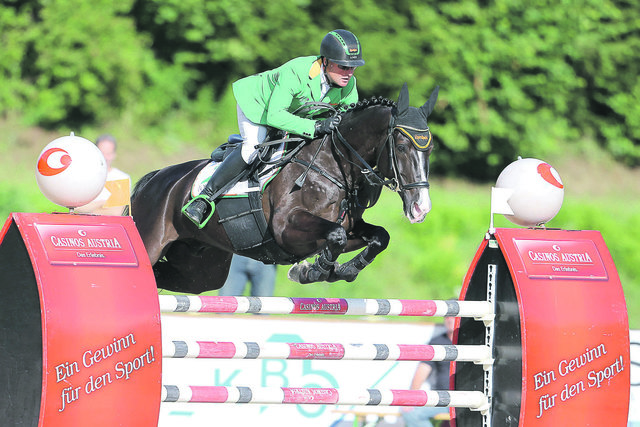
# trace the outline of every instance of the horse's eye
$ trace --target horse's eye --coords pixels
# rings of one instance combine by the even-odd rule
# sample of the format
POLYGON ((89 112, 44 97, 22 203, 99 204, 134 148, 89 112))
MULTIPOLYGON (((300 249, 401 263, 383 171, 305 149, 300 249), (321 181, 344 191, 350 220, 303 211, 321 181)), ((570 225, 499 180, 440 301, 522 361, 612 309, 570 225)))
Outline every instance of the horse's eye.
POLYGON ((397 151, 401 153, 405 153, 407 150, 407 146, 403 144, 398 144, 397 147, 397 151))

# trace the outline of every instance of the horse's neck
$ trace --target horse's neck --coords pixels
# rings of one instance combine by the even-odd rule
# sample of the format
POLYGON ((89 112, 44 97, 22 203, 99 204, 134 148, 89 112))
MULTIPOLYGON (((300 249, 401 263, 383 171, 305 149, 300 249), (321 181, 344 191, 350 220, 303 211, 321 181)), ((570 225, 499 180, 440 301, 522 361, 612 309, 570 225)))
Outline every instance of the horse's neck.
POLYGON ((391 107, 380 105, 375 105, 353 113, 353 116, 345 122, 349 125, 349 131, 345 132, 344 136, 347 141, 370 166, 374 167, 377 160, 379 150, 381 149, 388 135, 388 131, 391 118, 391 107))
POLYGON ((388 129, 391 117, 391 109, 387 106, 376 105, 356 112, 344 122, 344 126, 341 125, 343 141, 334 135, 334 143, 343 156, 337 155, 336 157, 341 164, 349 187, 364 189, 371 186, 370 182, 365 178, 365 174, 372 173, 369 168, 375 170, 380 152, 383 148, 388 135, 388 129), (357 155, 348 148, 346 144, 353 148, 357 155))

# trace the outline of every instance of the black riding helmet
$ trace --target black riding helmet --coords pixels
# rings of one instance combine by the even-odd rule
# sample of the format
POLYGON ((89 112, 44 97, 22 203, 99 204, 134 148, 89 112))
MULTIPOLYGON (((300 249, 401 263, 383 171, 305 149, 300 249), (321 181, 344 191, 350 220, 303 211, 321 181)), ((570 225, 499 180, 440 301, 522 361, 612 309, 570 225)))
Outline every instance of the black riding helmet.
POLYGON ((357 37, 349 31, 341 29, 337 29, 328 33, 322 40, 320 50, 320 55, 340 65, 350 67, 363 66, 365 62, 362 58, 361 46, 357 37))

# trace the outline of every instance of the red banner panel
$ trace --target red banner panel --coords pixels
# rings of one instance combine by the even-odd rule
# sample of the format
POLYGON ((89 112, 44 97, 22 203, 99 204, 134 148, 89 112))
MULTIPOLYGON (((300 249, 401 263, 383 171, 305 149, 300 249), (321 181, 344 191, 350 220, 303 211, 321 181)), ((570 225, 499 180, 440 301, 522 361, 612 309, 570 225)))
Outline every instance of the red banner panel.
MULTIPOLYGON (((630 350, 627 308, 619 277, 612 258, 600 233, 596 231, 574 231, 543 229, 515 229, 498 229, 491 238, 482 242, 465 279, 461 300, 482 300, 487 298, 487 288, 492 288, 491 295, 497 302, 494 328, 495 358, 493 378, 492 426, 597 426, 626 427, 630 393, 630 350)), ((482 369, 468 363, 456 362, 454 368, 453 385, 458 389, 472 389, 483 390, 482 369)), ((456 340, 457 344, 483 344, 484 324, 472 319, 459 319, 456 340)), ((479 425, 480 414, 457 409, 456 427, 479 425)))
MULTIPOLYGON (((22 380, 8 384, 16 389, 4 391, 16 399, 4 399, 4 412, 12 422, 27 413, 39 421, 38 426, 59 427, 88 425, 105 426, 157 425, 159 408, 162 354, 161 347, 159 306, 153 273, 142 242, 130 217, 16 213, 8 219, 1 234, 0 252, 9 256, 0 258, 2 272, 12 277, 11 281, 1 280, 2 295, 30 292, 31 298, 23 316, 38 319, 30 327, 42 345, 37 351, 35 342, 27 346, 20 344, 23 336, 16 334, 11 337, 17 344, 14 354, 2 356, 16 360, 30 361, 10 374, 20 376, 22 380), (13 404, 25 396, 33 399, 27 404, 13 404)), ((19 319, 1 318, 2 329, 20 328, 19 319)), ((13 299, 12 306, 28 301, 13 299)))

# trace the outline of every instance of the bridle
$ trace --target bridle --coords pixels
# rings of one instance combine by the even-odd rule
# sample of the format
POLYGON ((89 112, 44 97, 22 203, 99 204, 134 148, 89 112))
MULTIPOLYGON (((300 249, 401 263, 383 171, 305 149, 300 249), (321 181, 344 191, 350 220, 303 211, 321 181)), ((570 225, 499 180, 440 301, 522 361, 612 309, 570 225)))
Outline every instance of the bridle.
MULTIPOLYGON (((428 180, 430 169, 429 157, 426 158, 426 175, 424 181, 418 181, 410 183, 403 183, 399 169, 396 151, 396 141, 394 135, 396 130, 408 137, 416 147, 418 147, 413 136, 416 133, 429 133, 429 139, 431 135, 429 128, 424 129, 420 129, 404 124, 396 124, 396 117, 392 114, 388 128, 388 133, 385 145, 389 154, 389 161, 392 166, 396 188, 387 187, 394 191, 401 192, 408 189, 423 187, 429 189, 430 185, 428 180)), ((380 150, 378 157, 377 164, 378 164, 383 150, 380 150)), ((418 152, 426 151, 418 149, 418 152)))
POLYGON ((353 154, 362 166, 356 164, 347 159, 351 163, 360 168, 365 177, 370 184, 380 186, 384 186, 395 192, 403 193, 405 190, 410 189, 424 187, 428 189, 430 185, 428 181, 429 173, 429 159, 427 156, 426 163, 427 167, 426 176, 426 180, 409 183, 404 183, 401 177, 396 150, 396 139, 394 135, 395 131, 398 131, 409 137, 412 141, 416 145, 411 134, 418 132, 429 132, 429 128, 423 129, 418 129, 405 124, 396 124, 396 117, 392 114, 390 120, 388 127, 386 140, 376 149, 377 154, 376 165, 379 165, 382 155, 386 148, 393 175, 392 179, 385 179, 379 170, 377 171, 354 149, 342 135, 336 127, 332 134, 332 138, 335 146, 335 138, 353 154))

